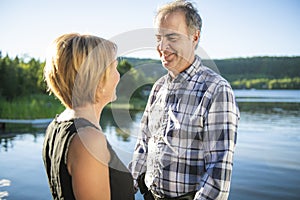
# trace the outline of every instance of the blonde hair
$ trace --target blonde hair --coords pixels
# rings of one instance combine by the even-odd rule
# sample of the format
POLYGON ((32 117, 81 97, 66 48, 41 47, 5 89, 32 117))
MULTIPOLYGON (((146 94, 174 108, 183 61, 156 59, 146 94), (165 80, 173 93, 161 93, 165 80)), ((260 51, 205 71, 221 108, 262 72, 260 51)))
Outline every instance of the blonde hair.
POLYGON ((85 105, 88 103, 94 103, 99 101, 99 97, 97 95, 97 91, 102 88, 99 87, 107 81, 107 76, 109 68, 115 60, 117 48, 116 44, 99 37, 90 35, 81 35, 77 33, 71 33, 69 34, 65 34, 59 37, 54 41, 52 51, 46 60, 46 64, 44 70, 44 76, 48 87, 48 91, 53 93, 62 103, 62 104, 68 108, 73 108, 85 105))

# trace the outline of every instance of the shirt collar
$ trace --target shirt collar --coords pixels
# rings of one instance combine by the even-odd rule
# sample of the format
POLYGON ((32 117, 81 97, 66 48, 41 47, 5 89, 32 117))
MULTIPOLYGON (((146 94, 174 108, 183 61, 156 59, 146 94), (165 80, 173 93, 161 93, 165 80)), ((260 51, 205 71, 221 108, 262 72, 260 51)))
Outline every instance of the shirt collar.
MULTIPOLYGON (((183 71, 175 77, 175 79, 171 82, 176 83, 182 83, 184 81, 191 79, 194 75, 200 71, 201 63, 201 58, 197 55, 195 55, 195 57, 194 61, 187 69, 183 71)), ((171 77, 169 73, 169 77, 168 80, 171 80, 171 77)))

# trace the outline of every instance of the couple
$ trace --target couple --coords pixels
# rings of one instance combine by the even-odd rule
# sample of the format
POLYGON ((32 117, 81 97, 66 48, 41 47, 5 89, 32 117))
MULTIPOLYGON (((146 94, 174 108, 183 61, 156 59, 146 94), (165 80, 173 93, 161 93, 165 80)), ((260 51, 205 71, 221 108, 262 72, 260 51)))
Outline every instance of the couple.
POLYGON ((115 44, 107 40, 92 35, 66 34, 55 39, 53 55, 46 63, 45 70, 45 78, 49 89, 62 103, 67 109, 52 121, 46 132, 43 150, 43 157, 51 191, 54 199, 107 199, 121 200, 134 199, 134 193, 139 189, 146 199, 228 199, 233 161, 233 155, 236 142, 239 113, 232 90, 228 82, 214 72, 202 65, 201 60, 195 53, 199 40, 202 22, 200 16, 192 4, 183 0, 179 0, 165 5, 159 9, 155 19, 157 44, 157 49, 163 66, 168 70, 168 74, 159 79, 153 86, 141 123, 141 130, 138 137, 133 157, 128 170, 115 153, 106 139, 99 124, 102 109, 108 103, 116 99, 115 90, 120 78, 117 68, 116 54, 117 48, 115 44))

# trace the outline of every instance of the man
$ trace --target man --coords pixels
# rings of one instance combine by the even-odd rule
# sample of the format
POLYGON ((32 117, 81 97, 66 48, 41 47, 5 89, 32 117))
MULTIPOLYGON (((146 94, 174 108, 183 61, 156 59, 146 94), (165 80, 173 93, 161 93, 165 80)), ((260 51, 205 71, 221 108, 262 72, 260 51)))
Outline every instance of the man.
POLYGON ((228 82, 216 73, 204 66, 199 57, 194 53, 199 41, 202 22, 198 13, 191 3, 182 0, 170 3, 159 9, 155 19, 155 24, 157 28, 157 49, 163 66, 168 70, 168 74, 159 79, 153 86, 141 123, 141 132, 137 140, 133 159, 129 166, 135 180, 139 182, 135 187, 140 187, 141 193, 150 194, 156 199, 228 199, 233 163, 233 155, 236 142, 239 113, 233 92, 228 82), (143 183, 147 188, 146 192, 142 190, 143 183))

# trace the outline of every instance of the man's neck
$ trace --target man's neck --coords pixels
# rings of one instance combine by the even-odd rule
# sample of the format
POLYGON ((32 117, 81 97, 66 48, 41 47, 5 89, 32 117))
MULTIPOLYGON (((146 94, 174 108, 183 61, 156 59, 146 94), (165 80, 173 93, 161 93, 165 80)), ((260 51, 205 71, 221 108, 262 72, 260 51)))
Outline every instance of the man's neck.
POLYGON ((178 70, 174 69, 176 70, 168 70, 169 74, 172 79, 172 80, 176 78, 179 74, 189 68, 194 62, 196 58, 195 54, 193 57, 194 58, 189 60, 191 61, 187 61, 185 65, 178 70))

